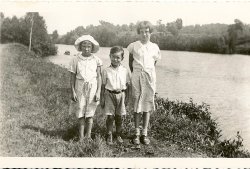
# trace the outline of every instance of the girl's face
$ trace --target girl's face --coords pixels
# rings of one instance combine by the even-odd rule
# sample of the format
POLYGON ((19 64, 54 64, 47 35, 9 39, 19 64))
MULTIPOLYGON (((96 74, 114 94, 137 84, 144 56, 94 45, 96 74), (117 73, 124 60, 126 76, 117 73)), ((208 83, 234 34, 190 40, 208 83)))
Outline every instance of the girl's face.
POLYGON ((141 28, 139 33, 140 39, 142 43, 145 43, 151 40, 150 39, 151 34, 149 28, 141 28))
POLYGON ((111 63, 113 67, 116 67, 120 65, 123 58, 122 56, 122 52, 117 52, 113 54, 110 54, 111 63))
POLYGON ((81 44, 82 55, 86 57, 90 56, 91 55, 92 47, 92 43, 89 41, 83 41, 81 44))

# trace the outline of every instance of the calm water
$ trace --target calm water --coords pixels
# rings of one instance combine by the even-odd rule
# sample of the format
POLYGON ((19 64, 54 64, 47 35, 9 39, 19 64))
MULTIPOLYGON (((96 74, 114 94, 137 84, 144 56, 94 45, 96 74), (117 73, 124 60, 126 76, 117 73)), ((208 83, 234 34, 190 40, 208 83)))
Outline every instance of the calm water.
MULTIPOLYGON (((208 54, 192 52, 166 51, 162 51, 162 60, 157 63, 157 91, 160 96, 174 100, 189 101, 189 98, 193 98, 195 102, 200 103, 204 102, 209 104, 211 109, 212 115, 217 121, 223 131, 223 137, 230 138, 234 138, 239 130, 243 138, 245 147, 250 151, 250 56, 238 55, 230 55, 208 54)), ((77 52, 73 46, 67 45, 58 45, 58 55, 49 57, 49 60, 55 63, 66 67, 69 61, 77 52), (64 55, 65 50, 69 50, 71 52, 71 56, 64 55)), ((109 66, 109 48, 101 48, 97 54, 103 61, 104 67, 109 66)), ((128 68, 128 52, 126 49, 123 64, 128 68)))

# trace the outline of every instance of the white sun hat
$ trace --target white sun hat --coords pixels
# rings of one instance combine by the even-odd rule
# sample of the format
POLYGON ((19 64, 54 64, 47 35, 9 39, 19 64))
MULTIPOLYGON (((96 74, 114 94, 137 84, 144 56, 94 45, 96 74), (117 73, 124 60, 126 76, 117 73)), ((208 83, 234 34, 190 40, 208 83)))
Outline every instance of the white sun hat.
POLYGON ((85 41, 89 41, 93 44, 92 53, 96 53, 99 49, 99 43, 90 35, 84 35, 80 37, 76 40, 74 45, 77 50, 77 51, 81 51, 80 48, 80 46, 81 42, 85 41))

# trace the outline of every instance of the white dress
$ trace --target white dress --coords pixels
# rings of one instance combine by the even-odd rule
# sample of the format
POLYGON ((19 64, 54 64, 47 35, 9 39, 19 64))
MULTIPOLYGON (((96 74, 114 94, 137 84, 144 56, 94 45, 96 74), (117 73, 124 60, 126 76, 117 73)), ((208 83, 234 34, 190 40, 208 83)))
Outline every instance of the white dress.
POLYGON ((84 57, 80 54, 77 55, 77 56, 73 58, 71 62, 70 61, 69 71, 76 74, 75 90, 78 99, 77 103, 77 107, 76 114, 77 118, 85 117, 93 117, 99 102, 95 102, 94 98, 97 88, 97 67, 102 65, 102 61, 96 56, 92 54, 92 55, 88 57, 84 57))
POLYGON ((143 44, 139 41, 138 41, 131 43, 127 48, 129 52, 129 53, 133 54, 133 70, 131 79, 132 87, 132 100, 134 111, 135 112, 139 113, 140 112, 147 112, 155 110, 154 98, 156 87, 156 83, 155 62, 161 58, 160 50, 157 44, 150 42, 146 43, 148 44, 143 44))

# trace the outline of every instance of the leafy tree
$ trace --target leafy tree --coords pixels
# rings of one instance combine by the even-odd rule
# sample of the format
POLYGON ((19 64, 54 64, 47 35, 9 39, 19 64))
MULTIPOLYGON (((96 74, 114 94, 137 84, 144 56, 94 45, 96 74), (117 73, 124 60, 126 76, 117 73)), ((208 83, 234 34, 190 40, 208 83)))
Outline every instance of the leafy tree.
MULTIPOLYGON (((4 19, 4 15, 1 11, 0 14, 0 24, 1 26, 4 19)), ((0 36, 1 38, 1 33, 0 36)))
POLYGON ((243 29, 243 24, 240 20, 236 19, 234 21, 235 23, 228 26, 228 31, 227 29, 228 33, 229 43, 228 42, 229 53, 235 53, 235 49, 236 43, 238 36, 239 31, 242 31, 243 29))
POLYGON ((5 17, 4 16, 3 12, 0 12, 0 16, 1 20, 5 17))
POLYGON ((179 18, 174 22, 167 23, 166 29, 167 27, 167 29, 172 35, 177 36, 179 33, 180 29, 182 29, 182 19, 179 18))
POLYGON ((57 30, 54 30, 51 36, 52 40, 53 43, 57 43, 59 35, 57 30))
POLYGON ((161 33, 166 32, 166 26, 163 24, 161 19, 157 21, 157 23, 156 28, 157 32, 163 32, 161 33))
POLYGON ((2 38, 1 39, 1 43, 12 42, 16 42, 21 43, 23 40, 23 35, 24 37, 22 30, 23 30, 21 26, 22 24, 20 20, 15 16, 11 17, 13 18, 4 18, 2 22, 1 34, 2 38))
POLYGON ((46 56, 56 54, 57 50, 55 46, 52 42, 47 32, 46 24, 45 23, 44 18, 40 16, 38 12, 27 12, 25 16, 19 19, 15 16, 11 18, 4 18, 2 23, 1 34, 2 35, 1 39, 1 43, 3 43, 16 42, 21 43, 27 46, 29 45, 29 41, 31 29, 31 18, 33 18, 34 24, 33 23, 32 38, 32 42, 31 47, 34 52, 40 56, 46 56))
POLYGON ((178 18, 176 21, 176 26, 178 30, 182 29, 183 25, 183 22, 181 18, 178 18))
POLYGON ((33 27, 32 42, 32 50, 36 53, 41 56, 45 56, 50 55, 56 53, 56 48, 53 44, 47 32, 47 28, 45 22, 45 21, 42 16, 40 16, 38 12, 27 12, 25 18, 24 18, 26 23, 28 23, 27 25, 31 26, 31 22, 30 18, 33 17, 34 23, 33 27))

